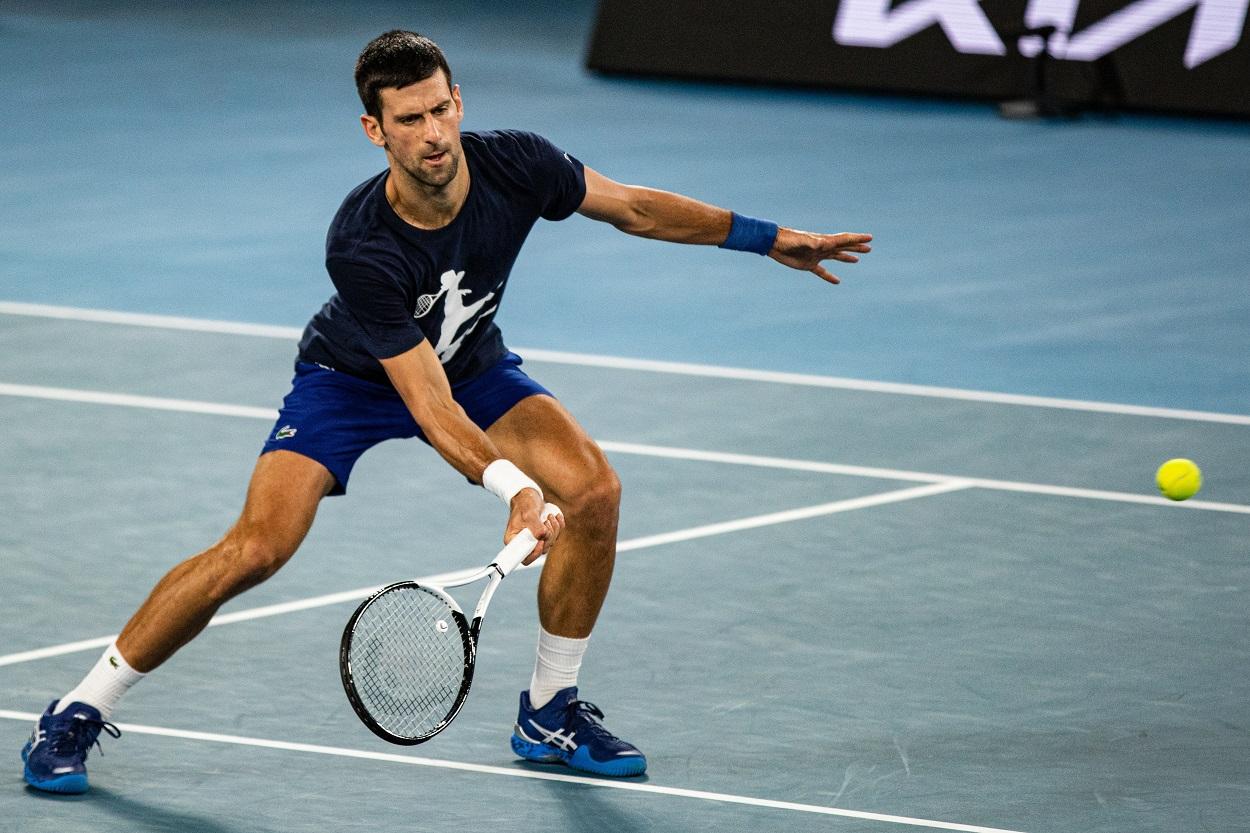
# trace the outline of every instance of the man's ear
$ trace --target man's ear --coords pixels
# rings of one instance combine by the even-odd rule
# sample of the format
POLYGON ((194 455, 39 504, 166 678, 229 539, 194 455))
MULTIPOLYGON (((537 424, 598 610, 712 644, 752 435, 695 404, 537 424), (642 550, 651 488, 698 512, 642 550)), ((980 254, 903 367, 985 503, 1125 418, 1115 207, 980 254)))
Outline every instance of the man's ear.
POLYGON ((369 114, 362 114, 360 118, 363 130, 370 142, 379 147, 385 147, 386 142, 384 133, 378 120, 369 114))

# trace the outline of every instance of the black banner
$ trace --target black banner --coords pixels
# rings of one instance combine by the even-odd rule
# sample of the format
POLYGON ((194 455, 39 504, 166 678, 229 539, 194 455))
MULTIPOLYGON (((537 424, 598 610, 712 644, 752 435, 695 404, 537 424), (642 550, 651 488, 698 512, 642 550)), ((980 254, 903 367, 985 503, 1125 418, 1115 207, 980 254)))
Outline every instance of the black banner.
POLYGON ((773 0, 757 3, 704 0, 602 0, 587 63, 596 71, 868 90, 964 96, 999 100, 1039 99, 1058 107, 1116 107, 1250 117, 1250 35, 1247 31, 1248 0, 902 0, 773 0))

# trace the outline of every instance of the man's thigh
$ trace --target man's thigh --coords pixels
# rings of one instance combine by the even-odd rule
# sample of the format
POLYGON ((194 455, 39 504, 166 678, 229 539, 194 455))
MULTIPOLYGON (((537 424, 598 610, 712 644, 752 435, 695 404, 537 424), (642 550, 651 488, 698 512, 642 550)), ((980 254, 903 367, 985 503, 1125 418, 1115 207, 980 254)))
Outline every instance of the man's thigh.
POLYGON ((296 452, 280 450, 261 455, 258 459, 249 484, 244 506, 234 532, 263 537, 277 549, 294 551, 311 527, 320 500, 328 494, 336 484, 335 478, 323 464, 296 452))
POLYGON ((534 395, 521 400, 491 426, 486 433, 504 456, 537 481, 547 495, 559 503, 559 499, 577 500, 583 493, 615 475, 600 448, 561 403, 548 395, 534 395))

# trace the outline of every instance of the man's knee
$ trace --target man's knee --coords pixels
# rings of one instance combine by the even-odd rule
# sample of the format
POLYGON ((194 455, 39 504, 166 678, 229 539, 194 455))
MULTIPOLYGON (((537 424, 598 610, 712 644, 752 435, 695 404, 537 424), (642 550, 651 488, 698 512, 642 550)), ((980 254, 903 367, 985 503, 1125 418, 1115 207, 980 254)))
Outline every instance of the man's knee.
POLYGON ((218 579, 213 590, 223 601, 265 581, 278 571, 294 553, 295 547, 276 542, 270 538, 258 534, 233 530, 218 546, 214 554, 218 563, 218 579))
POLYGON ((621 495, 621 483, 613 468, 599 451, 594 457, 590 465, 586 466, 572 489, 567 489, 568 493, 555 496, 555 500, 570 521, 583 525, 611 525, 614 529, 619 510, 621 495))

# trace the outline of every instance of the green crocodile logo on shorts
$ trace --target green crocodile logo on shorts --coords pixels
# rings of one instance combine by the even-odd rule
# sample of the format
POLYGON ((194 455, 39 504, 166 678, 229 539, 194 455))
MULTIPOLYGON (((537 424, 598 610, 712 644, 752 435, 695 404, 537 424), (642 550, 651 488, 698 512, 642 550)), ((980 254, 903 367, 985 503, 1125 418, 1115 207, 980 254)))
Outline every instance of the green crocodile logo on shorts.
POLYGON ((275 434, 275 440, 283 440, 295 436, 297 429, 289 425, 285 425, 278 430, 275 434))

